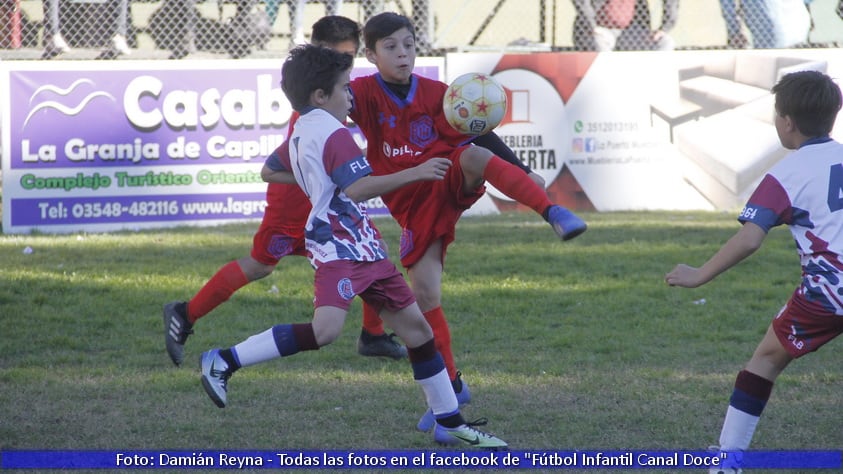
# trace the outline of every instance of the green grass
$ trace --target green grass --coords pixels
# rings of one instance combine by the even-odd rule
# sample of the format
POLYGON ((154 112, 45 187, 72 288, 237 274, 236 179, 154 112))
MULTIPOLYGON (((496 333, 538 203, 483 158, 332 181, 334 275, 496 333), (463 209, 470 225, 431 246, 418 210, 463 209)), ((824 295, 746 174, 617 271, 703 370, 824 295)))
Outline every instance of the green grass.
MULTIPOLYGON (((278 323, 308 321, 312 312, 312 271, 304 258, 286 258, 272 276, 247 286, 198 324, 186 347, 187 366, 175 369, 165 354, 160 310, 163 302, 188 298, 224 263, 247 254, 256 224, 107 234, 0 236, 0 449, 432 449, 431 438, 413 430, 424 402, 407 363, 359 357, 355 347, 360 325, 360 306, 355 303, 339 341, 323 349, 240 370, 229 383, 229 408, 218 410, 201 389, 197 365, 199 353, 212 347, 227 347, 278 323)), ((785 229, 774 229, 758 253, 708 285, 692 290, 666 287, 662 278, 677 262, 699 265, 738 229, 734 216, 721 213, 587 213, 590 231, 572 242, 560 243, 542 221, 529 213, 463 219, 448 254, 443 286, 444 308, 451 325, 455 356, 475 399, 465 410, 467 418, 489 417, 488 430, 507 440, 513 449, 703 449, 716 442, 735 375, 747 361, 773 316, 793 290, 801 273, 791 237, 785 229)), ((755 449, 839 449, 843 444, 839 411, 843 382, 837 340, 820 351, 792 364, 779 380, 752 443, 755 449)), ((377 221, 392 249, 397 249, 398 229, 391 220, 377 221)))

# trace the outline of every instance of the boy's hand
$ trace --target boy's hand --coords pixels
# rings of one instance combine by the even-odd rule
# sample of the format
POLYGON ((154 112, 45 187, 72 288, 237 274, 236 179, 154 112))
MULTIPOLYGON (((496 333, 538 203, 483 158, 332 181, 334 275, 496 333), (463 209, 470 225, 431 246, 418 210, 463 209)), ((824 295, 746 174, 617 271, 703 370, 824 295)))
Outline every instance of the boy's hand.
POLYGON ((449 159, 443 158, 432 158, 414 167, 420 180, 432 180, 436 181, 443 180, 452 163, 449 159))
POLYGON ((678 264, 672 271, 665 276, 665 280, 668 285, 689 288, 695 288, 699 286, 703 283, 700 277, 700 273, 698 268, 689 266, 684 264, 678 264))

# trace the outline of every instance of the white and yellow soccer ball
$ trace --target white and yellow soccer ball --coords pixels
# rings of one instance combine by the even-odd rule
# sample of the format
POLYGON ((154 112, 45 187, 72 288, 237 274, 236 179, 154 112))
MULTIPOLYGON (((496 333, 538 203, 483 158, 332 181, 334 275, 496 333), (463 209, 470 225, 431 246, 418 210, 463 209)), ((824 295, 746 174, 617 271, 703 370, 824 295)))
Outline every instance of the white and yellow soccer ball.
POLYGON ((459 132, 469 135, 482 135, 492 130, 500 124, 506 112, 507 104, 506 92, 502 86, 489 75, 480 73, 467 73, 456 78, 449 86, 443 99, 443 107, 445 116, 450 125, 459 132))

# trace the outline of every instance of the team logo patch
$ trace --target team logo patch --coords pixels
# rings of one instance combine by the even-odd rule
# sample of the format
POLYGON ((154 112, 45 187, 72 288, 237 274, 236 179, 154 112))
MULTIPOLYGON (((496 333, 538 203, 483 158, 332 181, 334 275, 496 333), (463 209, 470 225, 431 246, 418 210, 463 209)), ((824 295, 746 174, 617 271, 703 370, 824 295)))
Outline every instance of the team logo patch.
POLYGON ((347 278, 343 278, 338 282, 337 287, 338 294, 345 300, 351 300, 355 295, 352 285, 351 280, 347 278))
POLYGON ((404 258, 407 255, 412 252, 413 248, 413 234, 411 230, 405 228, 402 231, 399 242, 399 252, 400 258, 404 258))
POLYGON ((438 135, 434 126, 434 123, 432 118, 428 116, 424 116, 410 123, 409 128, 410 128, 409 132, 410 141, 415 145, 419 147, 423 147, 437 139, 438 135))
POLYGON ((267 250, 273 256, 277 258, 283 257, 292 253, 293 250, 292 245, 292 240, 289 236, 274 235, 271 240, 267 250))

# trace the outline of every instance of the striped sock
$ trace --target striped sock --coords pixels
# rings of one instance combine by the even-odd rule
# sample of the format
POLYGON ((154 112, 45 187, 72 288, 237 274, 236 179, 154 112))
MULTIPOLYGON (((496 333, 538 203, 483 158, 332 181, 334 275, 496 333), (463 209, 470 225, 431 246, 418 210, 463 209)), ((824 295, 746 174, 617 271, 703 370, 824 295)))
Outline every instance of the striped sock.
POLYGON ((233 347, 232 351, 241 367, 245 367, 276 358, 289 356, 305 350, 315 350, 319 348, 316 342, 312 324, 295 324, 277 325, 270 329, 252 336, 233 347))
POLYGON ((459 415, 458 403, 445 368, 441 355, 436 350, 434 341, 432 339, 416 348, 408 348, 408 354, 412 367, 415 380, 421 385, 428 405, 437 419, 443 419, 459 415))
POLYGON ((720 450, 725 451, 735 451, 748 449, 755 431, 758 422, 772 391, 773 382, 745 370, 737 375, 734 388, 721 432, 720 439, 720 450))

